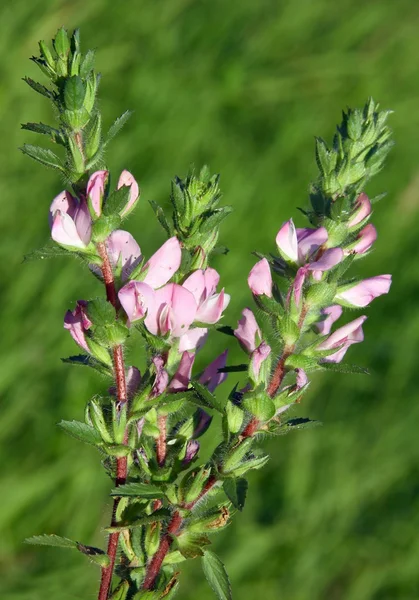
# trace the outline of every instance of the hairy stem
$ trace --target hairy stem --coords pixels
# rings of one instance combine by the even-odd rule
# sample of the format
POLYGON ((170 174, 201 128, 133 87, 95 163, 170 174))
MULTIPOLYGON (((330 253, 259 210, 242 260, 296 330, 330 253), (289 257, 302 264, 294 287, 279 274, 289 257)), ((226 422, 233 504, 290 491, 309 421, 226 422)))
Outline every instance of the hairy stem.
MULTIPOLYGON (((99 592, 98 596, 98 600, 107 600, 109 596, 119 539, 119 532, 109 534, 107 553, 110 559, 110 563, 108 567, 102 568, 101 580, 99 592)), ((119 306, 112 268, 109 259, 105 243, 98 243, 97 248, 102 260, 102 270, 106 291, 108 301, 113 305, 116 312, 119 306)), ((113 361, 116 384, 117 396, 119 403, 124 404, 127 400, 127 393, 125 375, 125 366, 122 346, 118 345, 113 348, 113 361)), ((116 473, 116 486, 122 485, 126 481, 127 473, 127 457, 117 458, 116 473)), ((119 502, 119 498, 115 498, 113 505, 112 513, 111 526, 114 526, 116 522, 116 515, 119 502)), ((127 443, 127 431, 125 431, 124 443, 127 443)))
POLYGON ((166 445, 167 429, 167 415, 160 415, 158 418, 158 426, 160 433, 156 443, 156 451, 158 464, 160 467, 164 466, 166 458, 167 449, 166 445))

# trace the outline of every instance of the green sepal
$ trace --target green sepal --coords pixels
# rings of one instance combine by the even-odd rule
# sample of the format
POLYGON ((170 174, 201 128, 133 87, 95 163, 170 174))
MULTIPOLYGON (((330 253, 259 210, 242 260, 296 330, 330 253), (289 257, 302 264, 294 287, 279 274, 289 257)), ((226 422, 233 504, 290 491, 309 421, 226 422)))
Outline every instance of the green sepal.
POLYGON ((203 385, 199 382, 195 380, 191 381, 191 385, 199 398, 205 402, 208 406, 216 410, 222 414, 224 414, 225 409, 219 400, 203 385))
POLYGON ((176 544, 178 548, 182 555, 186 558, 195 558, 204 554, 203 546, 211 544, 209 538, 205 535, 201 534, 191 533, 187 531, 182 531, 176 538, 176 544))
POLYGON ((226 416, 228 429, 233 435, 239 432, 242 425, 243 424, 244 414, 243 410, 237 406, 230 400, 228 400, 226 406, 226 416))
POLYGON ((250 437, 245 439, 239 443, 229 451, 224 460, 223 465, 223 473, 229 473, 233 471, 237 465, 239 465, 244 457, 250 450, 254 442, 253 438, 250 437))
POLYGON ((109 366, 103 363, 91 356, 83 354, 65 358, 61 358, 61 362, 77 366, 86 366, 91 368, 95 370, 101 374, 101 375, 112 376, 112 372, 109 366))
POLYGON ((112 526, 105 529, 108 533, 119 532, 127 530, 135 529, 139 527, 157 522, 163 521, 169 517, 171 513, 168 509, 160 509, 154 512, 150 515, 142 516, 144 517, 137 518, 130 522, 119 522, 112 526))
POLYGON ((47 45, 43 40, 42 40, 38 42, 41 55, 44 59, 47 67, 53 72, 55 68, 55 61, 50 49, 47 45))
POLYGON ((161 592, 153 591, 141 591, 137 593, 136 593, 132 600, 160 600, 161 596, 161 592))
POLYGON ((149 557, 153 556, 157 550, 159 546, 161 530, 161 523, 157 521, 156 522, 149 524, 145 526, 144 537, 144 546, 146 554, 149 557))
POLYGON ((242 511, 244 507, 248 488, 248 481, 243 478, 229 478, 224 480, 223 485, 224 492, 232 503, 234 507, 240 511, 242 511))
POLYGON ((329 305, 333 302, 336 292, 336 286, 329 283, 322 282, 313 284, 308 288, 306 295, 306 300, 307 304, 311 307, 319 308, 324 307, 329 305))
POLYGON ((57 32, 56 36, 53 40, 53 46, 59 57, 66 58, 70 50, 70 43, 66 29, 62 26, 57 32))
POLYGON ((104 242, 112 232, 116 229, 118 229, 121 223, 121 218, 119 214, 113 214, 108 216, 104 214, 93 224, 92 233, 92 239, 96 242, 104 242))
POLYGON ((91 50, 88 50, 82 61, 80 65, 79 72, 80 77, 86 79, 94 69, 95 57, 95 51, 91 50))
POLYGON ((102 568, 107 568, 110 564, 110 559, 108 555, 102 550, 94 547, 84 545, 80 543, 77 543, 77 549, 83 554, 92 562, 96 564, 102 568))
POLYGON ((300 354, 292 354, 287 358, 285 362, 285 366, 292 369, 300 368, 307 372, 308 372, 318 369, 318 359, 307 357, 309 356, 304 356, 300 354))
POLYGON ((103 408, 101 404, 98 400, 94 399, 88 403, 89 411, 89 416, 92 423, 96 430, 100 433, 101 437, 105 443, 109 444, 113 444, 114 440, 109 431, 107 425, 103 412, 103 408))
POLYGON ((267 394, 263 393, 259 393, 255 395, 251 394, 245 394, 241 403, 241 406, 247 411, 257 418, 260 421, 268 421, 274 416, 275 412, 275 406, 273 401, 267 394))
POLYGON ((227 507, 231 503, 224 501, 223 503, 209 509, 197 515, 194 515, 184 523, 184 528, 193 533, 202 533, 218 531, 225 528, 229 523, 230 512, 227 507))
POLYGON ((219 600, 232 600, 232 593, 230 581, 224 565, 217 555, 211 551, 205 550, 202 559, 202 567, 206 578, 210 586, 219 600))
POLYGON ((132 497, 152 499, 161 499, 164 497, 164 493, 160 489, 155 486, 151 484, 141 483, 137 482, 133 482, 119 486, 111 491, 111 496, 124 497, 132 497))
POLYGON ((186 504, 191 503, 198 499, 211 473, 211 469, 207 465, 203 465, 198 471, 190 471, 185 474, 180 483, 179 488, 179 493, 186 504))
POLYGON ((112 215, 121 213, 126 206, 129 200, 130 194, 130 187, 125 185, 112 192, 107 198, 103 208, 103 214, 109 217, 112 215))
POLYGON ((127 110, 119 117, 115 121, 108 131, 106 135, 105 140, 103 146, 107 146, 110 141, 115 137, 124 126, 130 117, 133 113, 129 110, 127 110))
POLYGON ((25 544, 36 545, 40 545, 56 547, 69 548, 77 548, 77 542, 70 539, 53 534, 44 534, 35 536, 25 539, 25 544))
POLYGON ((106 445, 104 449, 108 455, 113 456, 120 458, 129 456, 132 451, 132 450, 129 446, 122 444, 114 444, 112 445, 106 445))
POLYGON ((169 552, 166 556, 163 562, 164 565, 172 565, 177 564, 186 560, 186 556, 185 558, 178 549, 173 551, 169 552))
POLYGON ((257 470, 265 466, 269 460, 269 455, 261 455, 263 456, 248 459, 243 462, 237 467, 236 466, 232 472, 235 477, 240 477, 247 473, 248 471, 253 469, 257 470))
POLYGON ((92 159, 100 149, 101 137, 101 114, 97 111, 91 120, 88 128, 85 132, 84 137, 84 149, 86 154, 87 160, 92 159))
POLYGON ((110 600, 126 600, 129 590, 130 586, 128 581, 122 581, 118 586, 113 592, 109 599, 110 600))
POLYGON ((127 409, 128 411, 127 403, 121 404, 114 401, 112 403, 112 416, 113 436, 116 443, 122 444, 124 439, 127 423, 127 409))
POLYGON ((45 166, 57 169, 62 172, 66 171, 65 170, 61 161, 55 153, 50 150, 41 147, 28 144, 23 144, 25 145, 19 149, 25 154, 45 166))
POLYGON ((63 420, 58 423, 58 426, 70 435, 81 441, 89 444, 95 446, 102 446, 103 442, 101 437, 98 431, 93 427, 85 423, 73 420, 74 421, 67 421, 63 420))

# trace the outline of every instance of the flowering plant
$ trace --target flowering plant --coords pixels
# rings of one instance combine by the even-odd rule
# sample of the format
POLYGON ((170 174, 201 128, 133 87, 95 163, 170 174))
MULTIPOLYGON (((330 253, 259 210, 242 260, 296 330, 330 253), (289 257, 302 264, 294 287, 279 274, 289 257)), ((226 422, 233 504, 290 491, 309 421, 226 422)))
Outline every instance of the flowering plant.
POLYGON ((27 124, 23 128, 46 136, 63 148, 64 158, 45 148, 25 144, 23 152, 42 164, 59 170, 68 185, 50 204, 49 217, 52 242, 30 257, 77 256, 104 285, 104 296, 79 302, 65 314, 64 325, 82 352, 65 362, 95 369, 109 379, 109 391, 87 402, 84 421, 61 421, 61 429, 98 449, 105 469, 112 481, 113 508, 106 551, 54 535, 30 537, 27 542, 76 549, 102 568, 98 600, 155 600, 174 597, 179 585, 178 563, 200 556, 205 575, 219 600, 231 599, 230 581, 219 557, 208 549, 210 534, 227 526, 234 514, 244 508, 250 470, 262 468, 270 458, 258 448, 265 435, 275 436, 315 424, 310 420, 288 416, 307 391, 313 371, 328 370, 358 373, 366 370, 341 362, 351 345, 363 341, 364 314, 344 323, 343 308, 363 308, 390 289, 391 276, 386 274, 358 280, 349 271, 370 252, 378 234, 371 220, 373 203, 363 191, 370 178, 379 171, 392 144, 386 122, 390 111, 380 111, 372 99, 362 110, 347 110, 330 147, 320 138, 315 142, 319 176, 310 189, 310 208, 303 211, 310 227, 297 228, 292 219, 279 226, 274 252, 268 256, 260 254, 247 279, 257 311, 244 307, 236 329, 222 323, 230 298, 210 260, 218 250, 219 226, 232 209, 220 204, 219 177, 206 169, 172 181, 170 217, 155 202, 150 203, 168 239, 151 257, 145 257, 134 237, 121 226, 140 200, 140 188, 133 174, 123 171, 114 185, 104 159, 105 149, 130 116, 127 111, 104 136, 97 101, 99 78, 94 69, 94 52, 81 53, 78 31, 70 37, 60 28, 51 47, 40 41, 41 56, 33 59, 47 77, 51 88, 26 78, 32 88, 53 102, 59 125, 27 124), (237 340, 247 357, 245 365, 227 365, 227 349, 200 373, 194 371, 195 356, 212 335, 223 333, 237 340), (128 338, 134 336, 146 351, 143 368, 127 364, 124 349, 128 338), (226 398, 215 392, 230 372, 235 374, 234 386, 226 398), (204 434, 216 444, 207 460, 201 460, 200 439, 204 434))

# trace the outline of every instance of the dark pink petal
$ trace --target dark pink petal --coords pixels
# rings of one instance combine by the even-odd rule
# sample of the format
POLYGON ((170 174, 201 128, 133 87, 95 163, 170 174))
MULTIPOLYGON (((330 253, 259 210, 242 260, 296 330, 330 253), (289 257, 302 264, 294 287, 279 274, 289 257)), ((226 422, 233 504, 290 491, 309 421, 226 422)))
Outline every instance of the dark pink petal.
POLYGON ((246 308, 242 312, 242 317, 238 322, 238 327, 234 330, 234 334, 242 347, 248 354, 255 350, 261 339, 261 332, 253 313, 250 309, 246 308))
POLYGON ((226 350, 216 358, 213 362, 208 365, 204 371, 199 379, 199 382, 207 386, 210 392, 213 392, 217 386, 224 382, 227 378, 227 373, 219 373, 219 369, 221 369, 226 366, 228 350, 226 350))
POLYGON ((118 295, 120 302, 128 317, 130 322, 134 322, 138 320, 155 313, 155 293, 153 289, 143 282, 132 281, 127 284, 119 291, 118 295))
POLYGON ((172 237, 163 244, 159 250, 149 259, 144 268, 146 274, 143 280, 149 285, 155 289, 160 287, 167 283, 177 271, 179 268, 181 260, 181 249, 179 241, 176 237, 172 237))
POLYGON ((265 295, 272 298, 272 277, 269 263, 266 258, 264 258, 257 263, 256 263, 249 273, 248 280, 248 285, 254 295, 265 295))
POLYGON ((353 307, 365 307, 376 298, 384 294, 388 294, 391 284, 391 275, 382 275, 363 280, 357 283, 348 289, 344 289, 338 292, 335 299, 353 307))
POLYGON ((326 229, 323 227, 315 229, 305 228, 296 230, 298 242, 298 261, 302 266, 328 239, 328 235, 326 229))
POLYGON ((324 320, 317 322, 315 325, 320 334, 324 335, 328 335, 330 333, 332 326, 336 320, 338 320, 342 314, 343 310, 340 305, 332 305, 321 310, 321 314, 327 316, 324 320))
POLYGON ((121 277, 122 281, 126 281, 135 268, 140 264, 142 259, 141 250, 135 239, 133 237, 129 232, 122 230, 116 230, 111 233, 106 242, 110 260, 112 265, 115 266, 120 263, 122 267, 121 277))
POLYGON ((296 306, 299 307, 301 302, 302 295, 304 283, 308 272, 308 267, 304 266, 299 268, 297 272, 293 283, 289 291, 288 298, 288 303, 292 295, 296 306))
POLYGON ((163 358, 160 356, 155 356, 152 360, 155 370, 155 380, 151 392, 150 397, 153 398, 160 396, 166 389, 168 384, 169 376, 167 372, 164 368, 165 364, 163 358))
POLYGON ((187 465, 188 464, 194 459, 198 452, 200 448, 200 443, 196 440, 189 440, 187 443, 185 457, 183 461, 183 464, 187 465))
POLYGON ((358 225, 371 214, 371 210, 372 210, 370 201, 368 197, 365 193, 361 193, 356 202, 353 213, 351 218, 348 222, 348 227, 353 228, 358 225))
POLYGON ((377 233, 376 228, 372 224, 368 224, 358 234, 356 243, 350 247, 350 250, 358 254, 362 254, 368 251, 373 245, 377 238, 377 233))
POLYGON ((123 170, 120 176, 117 187, 119 189, 124 186, 130 187, 130 192, 129 199, 127 204, 121 212, 121 217, 123 217, 130 213, 133 208, 135 207, 136 203, 139 198, 140 192, 138 184, 133 175, 127 170, 123 170))
POLYGON ((190 353, 186 351, 182 353, 182 356, 178 368, 175 374, 169 384, 168 391, 172 392, 176 392, 183 391, 187 390, 190 382, 192 369, 195 358, 195 353, 190 353))
POLYGON ((202 409, 198 409, 196 413, 195 422, 196 423, 193 434, 193 438, 198 438, 206 432, 210 425, 212 421, 212 417, 202 409))
POLYGON ((308 269, 312 271, 326 271, 332 268, 338 264, 342 261, 344 257, 344 253, 341 248, 335 247, 337 248, 333 248, 325 250, 320 258, 314 262, 313 262, 308 265, 308 269))
POLYGON ((86 311, 87 302, 83 301, 78 301, 74 311, 67 311, 64 318, 64 328, 68 330, 76 343, 85 351, 89 353, 89 348, 86 339, 85 332, 93 325, 87 316, 86 311))

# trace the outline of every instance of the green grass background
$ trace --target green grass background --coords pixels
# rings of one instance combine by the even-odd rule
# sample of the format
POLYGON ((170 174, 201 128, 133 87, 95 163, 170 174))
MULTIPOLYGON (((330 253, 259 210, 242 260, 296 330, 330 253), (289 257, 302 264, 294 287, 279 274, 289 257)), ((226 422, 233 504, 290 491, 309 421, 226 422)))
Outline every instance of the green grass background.
MULTIPOLYGON (((128 226, 148 255, 164 240, 146 200, 167 201, 171 176, 185 174, 190 163, 207 163, 220 174, 226 202, 236 210, 222 228, 222 241, 232 252, 216 264, 233 299, 225 319, 234 324, 243 306, 250 302, 246 281, 253 250, 270 251, 279 226, 292 215, 302 224, 296 206, 306 206, 308 184, 315 174, 313 136, 330 138, 343 106, 361 106, 369 95, 396 112, 391 118, 396 144, 387 165, 367 191, 373 194, 388 191, 373 217, 379 233, 375 252, 359 266, 363 274, 393 273, 392 294, 377 300, 367 312, 366 342, 349 350, 348 360, 370 368, 371 376, 314 375, 311 391, 299 413, 322 420, 325 426, 265 443, 272 458, 266 469, 251 475, 247 507, 231 527, 213 539, 230 573, 236 600, 414 600, 419 598, 419 391, 419 285, 418 246, 419 212, 419 4, 414 0, 213 0, 73 1, 43 0, 5 0, 0 7, 0 97, 1 119, 0 171, 1 220, 0 251, 1 310, 0 415, 0 597, 4 600, 95 599, 100 572, 80 555, 22 545, 24 537, 50 531, 98 546, 104 543, 102 528, 109 522, 109 482, 101 471, 96 453, 62 434, 55 425, 62 418, 81 418, 85 402, 105 385, 95 374, 63 365, 59 358, 75 352, 70 337, 62 328, 63 313, 77 299, 98 294, 100 289, 77 262, 45 262, 22 264, 22 256, 48 239, 47 213, 50 202, 62 185, 58 177, 19 154, 17 146, 37 140, 18 128, 21 121, 50 121, 50 107, 20 80, 38 73, 27 57, 35 53, 38 39, 50 39, 60 25, 81 27, 83 46, 98 48, 98 66, 103 75, 101 100, 105 124, 128 108, 136 110, 130 124, 111 146, 107 162, 115 175, 125 166, 141 181, 143 202, 128 226)), ((198 562, 192 561, 182 576, 181 600, 211 599, 198 562)), ((223 339, 215 339, 212 351, 222 350, 223 339)), ((232 345, 232 361, 241 359, 232 345)))

